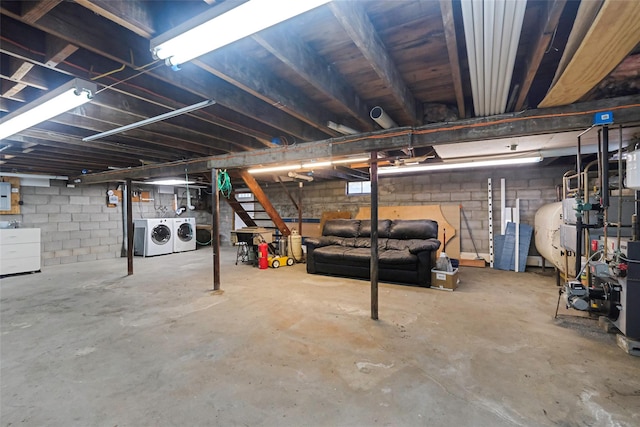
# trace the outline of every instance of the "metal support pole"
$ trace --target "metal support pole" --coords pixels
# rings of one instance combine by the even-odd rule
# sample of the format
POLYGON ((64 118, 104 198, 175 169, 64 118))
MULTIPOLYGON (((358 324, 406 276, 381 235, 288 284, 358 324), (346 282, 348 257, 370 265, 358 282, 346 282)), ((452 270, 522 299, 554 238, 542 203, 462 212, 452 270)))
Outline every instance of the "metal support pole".
POLYGON ((298 208, 298 232, 299 236, 302 236, 302 216, 303 218, 302 209, 303 185, 303 182, 299 182, 299 187, 298 208))
POLYGON ((370 269, 371 291, 371 319, 378 320, 378 236, 378 176, 377 151, 371 151, 370 169, 371 191, 371 258, 370 269))
POLYGON ((212 167, 211 171, 212 193, 212 233, 211 237, 213 256, 213 290, 217 292, 220 288, 220 222, 219 199, 219 193, 217 175, 217 169, 212 167))
POLYGON ((602 207, 606 210, 609 206, 609 138, 609 130, 607 125, 603 125, 602 142, 602 185, 601 189, 602 201, 602 207))
POLYGON ((134 233, 134 228, 132 215, 133 211, 132 206, 132 181, 130 178, 126 180, 126 187, 125 191, 126 195, 126 218, 127 240, 127 255, 128 275, 133 275, 133 255, 134 233))

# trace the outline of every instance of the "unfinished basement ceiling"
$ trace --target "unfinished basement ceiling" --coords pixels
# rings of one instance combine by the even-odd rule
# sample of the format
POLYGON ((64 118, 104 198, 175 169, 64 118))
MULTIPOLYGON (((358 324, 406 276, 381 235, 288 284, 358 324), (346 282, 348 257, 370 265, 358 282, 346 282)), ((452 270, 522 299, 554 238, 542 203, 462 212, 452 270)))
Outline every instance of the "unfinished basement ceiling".
MULTIPOLYGON (((184 22, 212 9, 229 9, 243 1, 140 1, 76 0, 1 1, 0 71, 1 83, 0 114, 5 115, 38 98, 75 77, 96 82, 99 91, 89 103, 0 141, 1 171, 74 176, 123 168, 257 150, 277 146, 302 144, 341 136, 327 125, 331 121, 365 133, 381 129, 368 115, 372 107, 379 106, 401 127, 450 122, 497 112, 477 110, 471 83, 479 78, 477 67, 470 68, 461 0, 376 0, 353 2, 335 1, 191 61, 176 71, 151 57, 150 40, 184 22), (83 138, 206 100, 213 99, 215 104, 194 112, 90 142, 82 142, 83 138)), ((507 113, 537 108, 543 100, 555 106, 638 94, 640 75, 640 8, 636 2, 527 1, 515 53, 506 105, 498 111, 507 113), (565 72, 573 73, 572 62, 590 60, 594 63, 588 80, 576 83, 581 94, 577 99, 569 99, 563 90, 564 78, 555 76, 562 59, 565 72), (608 52, 598 51, 591 30, 602 31, 603 22, 622 13, 627 18, 614 29, 626 41, 608 52), (571 53, 564 49, 570 39, 571 53)), ((475 145, 480 155, 486 140, 475 145)), ((425 146, 417 155, 431 151, 425 146)))

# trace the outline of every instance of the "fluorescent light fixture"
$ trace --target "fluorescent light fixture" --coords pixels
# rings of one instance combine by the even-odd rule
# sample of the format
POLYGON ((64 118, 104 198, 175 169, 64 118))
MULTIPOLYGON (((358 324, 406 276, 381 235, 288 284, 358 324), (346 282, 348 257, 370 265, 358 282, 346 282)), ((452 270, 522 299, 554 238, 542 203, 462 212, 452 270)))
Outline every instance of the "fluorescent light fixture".
POLYGON ((73 79, 65 84, 49 92, 42 97, 16 110, 0 119, 0 139, 6 138, 32 126, 50 119, 90 101, 95 93, 97 88, 97 84, 78 79, 73 79))
POLYGON ((325 4, 331 0, 251 0, 222 14, 215 7, 187 22, 151 40, 150 48, 155 58, 165 60, 167 65, 177 66, 209 52, 229 44, 325 4))
POLYGON ((145 181, 144 184, 161 185, 180 185, 195 184, 195 181, 187 181, 184 179, 158 179, 160 180, 145 181))
POLYGON ((523 164, 536 163, 542 161, 544 157, 538 156, 533 157, 527 157, 476 161, 472 161, 461 163, 450 163, 432 164, 409 166, 399 166, 379 168, 378 171, 378 175, 409 173, 433 171, 448 170, 471 168, 489 167, 515 165, 523 164))
POLYGON ((359 157, 355 158, 349 158, 331 161, 312 162, 301 164, 293 164, 280 166, 266 167, 261 167, 249 169, 248 172, 252 174, 276 172, 291 171, 302 169, 310 169, 326 167, 336 164, 340 164, 359 163, 369 161, 369 157, 359 157))
POLYGON ((248 173, 254 174, 259 173, 263 173, 276 172, 296 170, 301 169, 301 164, 296 164, 292 165, 289 165, 269 167, 257 168, 253 168, 248 170, 248 173))
POLYGON ((333 162, 330 163, 335 164, 342 164, 357 163, 368 162, 370 159, 370 157, 357 157, 355 158, 349 158, 331 161, 333 162))
POLYGON ((306 163, 301 165, 303 169, 309 169, 327 167, 332 165, 332 161, 324 161, 322 162, 314 162, 306 163))
POLYGON ((147 125, 183 114, 206 107, 216 103, 212 100, 207 100, 201 102, 153 117, 129 124, 121 127, 83 138, 82 141, 91 141, 109 136, 147 125))

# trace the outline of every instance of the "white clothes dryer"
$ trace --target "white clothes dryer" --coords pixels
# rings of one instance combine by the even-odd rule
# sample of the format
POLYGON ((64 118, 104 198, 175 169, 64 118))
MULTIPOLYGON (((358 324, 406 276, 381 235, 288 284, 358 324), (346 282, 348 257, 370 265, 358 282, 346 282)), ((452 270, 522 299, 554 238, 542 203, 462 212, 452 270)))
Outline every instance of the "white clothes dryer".
POLYGON ((134 221, 134 255, 143 256, 154 256, 158 255, 169 254, 173 252, 173 219, 169 218, 155 218, 153 219, 139 219, 134 221))
POLYGON ((174 227, 173 250, 175 252, 191 251, 196 249, 196 225, 195 218, 174 218, 174 227))

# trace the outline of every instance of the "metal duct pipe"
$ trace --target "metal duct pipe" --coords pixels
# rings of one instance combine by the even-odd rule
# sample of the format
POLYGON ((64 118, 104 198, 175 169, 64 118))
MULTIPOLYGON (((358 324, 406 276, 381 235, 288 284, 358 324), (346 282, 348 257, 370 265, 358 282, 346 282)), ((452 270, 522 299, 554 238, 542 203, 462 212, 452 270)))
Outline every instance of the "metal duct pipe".
POLYGON ((392 120, 380 106, 376 106, 371 109, 370 113, 370 117, 379 125, 384 129, 388 129, 398 127, 398 125, 392 120))

